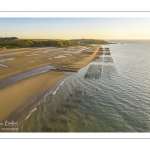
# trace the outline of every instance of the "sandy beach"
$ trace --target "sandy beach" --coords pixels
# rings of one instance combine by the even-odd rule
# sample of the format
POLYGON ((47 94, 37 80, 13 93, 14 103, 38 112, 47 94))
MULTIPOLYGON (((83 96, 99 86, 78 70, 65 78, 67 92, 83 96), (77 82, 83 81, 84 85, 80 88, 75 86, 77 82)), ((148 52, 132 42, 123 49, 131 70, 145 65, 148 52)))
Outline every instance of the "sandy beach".
POLYGON ((13 79, 13 75, 14 76, 20 73, 33 70, 41 67, 50 65, 55 67, 57 69, 48 71, 32 76, 16 82, 12 84, 6 86, 0 89, 0 123, 6 120, 14 120, 16 121, 24 118, 31 109, 36 105, 39 100, 43 98, 46 93, 56 82, 63 78, 67 76, 64 71, 76 72, 101 55, 103 51, 99 51, 100 47, 96 46, 92 46, 90 47, 80 47, 58 48, 51 47, 41 48, 29 48, 17 50, 12 50, 4 51, 0 52, 1 60, 5 58, 16 58, 13 60, 1 61, 0 63, 9 67, 0 67, 0 79, 1 81, 5 80, 9 77, 13 79), (85 50, 83 49, 88 48, 85 50))

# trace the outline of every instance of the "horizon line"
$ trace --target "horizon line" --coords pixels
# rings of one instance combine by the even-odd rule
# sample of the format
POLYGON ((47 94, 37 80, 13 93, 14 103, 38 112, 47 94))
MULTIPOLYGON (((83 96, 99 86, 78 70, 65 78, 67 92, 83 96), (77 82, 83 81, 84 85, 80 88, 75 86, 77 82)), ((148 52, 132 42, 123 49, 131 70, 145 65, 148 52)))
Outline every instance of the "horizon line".
POLYGON ((80 39, 84 40, 88 39, 99 40, 150 40, 150 38, 148 39, 149 38, 144 38, 130 39, 121 39, 117 38, 111 39, 106 39, 98 38, 100 39, 96 38, 68 38, 70 39, 66 38, 67 39, 63 38, 21 38, 14 36, 6 37, 2 36, 4 37, 0 37, 1 38, 8 38, 15 37, 19 39, 23 39, 36 40, 75 40, 80 39))

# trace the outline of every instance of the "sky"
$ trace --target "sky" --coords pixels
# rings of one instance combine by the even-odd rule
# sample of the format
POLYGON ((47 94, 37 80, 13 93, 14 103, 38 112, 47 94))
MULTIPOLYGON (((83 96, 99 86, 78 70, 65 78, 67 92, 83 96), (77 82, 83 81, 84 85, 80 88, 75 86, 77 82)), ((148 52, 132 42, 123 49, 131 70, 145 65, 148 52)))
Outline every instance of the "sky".
POLYGON ((0 18, 0 37, 14 37, 32 39, 81 39, 82 37, 85 39, 150 39, 150 18, 0 18))

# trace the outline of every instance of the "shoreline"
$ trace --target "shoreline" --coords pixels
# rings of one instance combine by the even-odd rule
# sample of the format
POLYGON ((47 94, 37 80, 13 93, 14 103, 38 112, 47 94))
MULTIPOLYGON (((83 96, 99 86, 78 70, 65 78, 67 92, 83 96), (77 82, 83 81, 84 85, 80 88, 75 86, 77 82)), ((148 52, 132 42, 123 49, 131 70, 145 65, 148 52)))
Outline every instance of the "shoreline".
MULTIPOLYGON (((0 108, 1 112, 0 119, 1 122, 7 120, 5 119, 12 121, 12 120, 16 121, 20 121, 20 125, 19 129, 22 126, 23 122, 26 118, 32 111, 41 102, 45 95, 52 93, 56 92, 51 89, 55 89, 55 90, 59 87, 61 83, 60 82, 64 80, 68 76, 65 72, 65 68, 63 68, 63 63, 61 66, 60 63, 56 70, 51 71, 26 78, 10 85, 0 89, 0 94, 2 95, 2 99, 6 99, 6 102, 1 105, 2 106, 6 106, 0 108), (7 108, 11 108, 8 111, 7 108), (35 84, 39 83, 38 84, 38 85, 35 84), (58 85, 59 82, 60 84, 58 85)), ((70 71, 76 72, 87 65, 95 59, 101 55, 99 48, 102 46, 95 46, 95 48, 91 48, 91 50, 87 50, 82 53, 81 52, 81 56, 76 55, 73 57, 72 55, 73 61, 73 63, 65 62, 70 71), (80 56, 81 60, 76 59, 80 56)), ((0 100, 0 104, 2 103, 0 100)))
MULTIPOLYGON (((40 98, 43 96, 45 96, 41 94, 48 90, 59 80, 66 76, 65 74, 60 72, 51 71, 45 73, 36 75, 19 81, 12 84, 1 89, 0 92, 1 97, 0 106, 0 112, 1 110, 0 116, 0 120, 1 122, 8 118, 12 118, 13 114, 15 112, 19 113, 23 110, 30 104, 36 101, 37 97, 38 99, 40 98), (51 78, 54 80, 49 80, 49 78, 51 78)), ((13 119, 16 120, 14 115, 13 119)))
MULTIPOLYGON (((20 104, 17 108, 12 111, 10 115, 9 115, 4 119, 0 122, 4 122, 6 121, 10 122, 15 121, 13 122, 18 122, 18 126, 17 127, 19 130, 15 131, 2 131, 0 127, 0 133, 1 132, 18 132, 21 128, 24 123, 26 120, 26 119, 34 109, 37 109, 38 105, 40 105, 44 100, 45 102, 45 96, 54 93, 57 88, 68 76, 66 74, 62 73, 63 74, 59 75, 58 76, 56 79, 52 79, 54 80, 53 84, 50 84, 52 85, 46 88, 48 89, 41 91, 40 91, 41 89, 40 88, 38 93, 37 91, 36 94, 33 90, 32 93, 32 97, 31 97, 27 99, 25 97, 25 101, 22 102, 22 104, 20 104)), ((52 74, 57 74, 53 72, 52 74)), ((1 127, 5 127, 4 126, 0 126, 1 127)), ((33 76, 34 78, 36 77, 34 76, 33 76)), ((19 82, 15 83, 18 84, 18 83, 19 82)), ((12 99, 14 100, 13 97, 12 99)))
POLYGON ((56 91, 57 93, 57 91, 62 84, 66 80, 68 76, 64 77, 56 82, 52 87, 49 87, 51 88, 47 90, 39 95, 37 99, 34 103, 34 105, 33 105, 28 109, 28 113, 25 114, 29 114, 24 118, 22 118, 22 122, 19 128, 19 132, 21 130, 23 126, 27 119, 31 116, 33 112, 37 110, 39 105, 46 101, 46 96, 51 95, 52 94, 53 96, 56 91))

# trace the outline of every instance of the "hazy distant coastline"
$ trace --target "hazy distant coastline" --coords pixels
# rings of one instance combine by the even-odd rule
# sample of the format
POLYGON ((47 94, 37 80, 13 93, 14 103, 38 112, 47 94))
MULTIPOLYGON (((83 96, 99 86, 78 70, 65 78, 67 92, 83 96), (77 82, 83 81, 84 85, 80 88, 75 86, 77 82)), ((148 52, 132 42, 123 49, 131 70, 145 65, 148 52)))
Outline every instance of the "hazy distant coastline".
POLYGON ((108 44, 110 43, 104 40, 96 39, 73 39, 69 40, 59 39, 20 39, 16 37, 1 37, 0 40, 0 50, 4 50, 14 48, 19 48, 36 47, 63 47, 74 46, 78 46, 80 45, 85 46, 89 44, 108 44))

